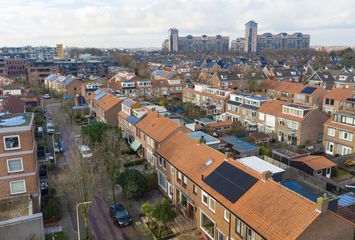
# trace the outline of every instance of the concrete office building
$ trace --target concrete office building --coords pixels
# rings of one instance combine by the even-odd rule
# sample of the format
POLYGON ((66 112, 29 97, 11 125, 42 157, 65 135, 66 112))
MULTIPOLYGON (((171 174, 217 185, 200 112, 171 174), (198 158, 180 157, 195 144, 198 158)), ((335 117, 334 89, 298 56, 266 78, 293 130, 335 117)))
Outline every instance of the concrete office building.
POLYGON ((178 29, 174 28, 170 28, 172 29, 169 29, 169 33, 168 46, 170 52, 177 52, 178 50, 178 29))

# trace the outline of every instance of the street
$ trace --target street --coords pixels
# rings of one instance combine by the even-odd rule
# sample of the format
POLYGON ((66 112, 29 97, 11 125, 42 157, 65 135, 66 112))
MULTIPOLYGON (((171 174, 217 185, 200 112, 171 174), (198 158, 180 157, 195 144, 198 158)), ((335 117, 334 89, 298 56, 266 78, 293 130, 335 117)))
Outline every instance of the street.
MULTIPOLYGON (((57 131, 61 131, 64 144, 64 154, 56 154, 57 160, 57 165, 49 173, 49 186, 56 189, 57 195, 60 201, 62 212, 62 217, 61 222, 66 239, 77 239, 76 224, 76 216, 75 207, 77 203, 72 201, 66 190, 66 179, 69 173, 68 169, 72 169, 78 155, 74 139, 75 136, 80 135, 80 127, 76 125, 76 123, 70 121, 66 112, 61 107, 61 103, 52 101, 45 104, 45 108, 49 116, 51 116, 54 120, 57 131)), ((110 183, 107 175, 102 174, 99 180, 100 182, 99 187, 91 204, 89 210, 89 230, 91 233, 91 237, 98 240, 110 240, 133 239, 142 239, 133 225, 122 228, 115 226, 109 214, 109 207, 108 202, 112 201, 112 195, 110 187, 110 183)), ((84 220, 82 216, 80 216, 80 222, 81 236, 84 236, 84 220)), ((51 145, 51 137, 47 140, 51 145)))

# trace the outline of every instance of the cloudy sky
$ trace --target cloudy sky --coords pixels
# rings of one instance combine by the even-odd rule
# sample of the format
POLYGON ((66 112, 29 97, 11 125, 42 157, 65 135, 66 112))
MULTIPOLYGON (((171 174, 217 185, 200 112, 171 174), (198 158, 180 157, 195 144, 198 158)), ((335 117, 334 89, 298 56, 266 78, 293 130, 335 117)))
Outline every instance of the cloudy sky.
POLYGON ((354 0, 211 0, 0 0, 0 46, 45 45, 53 46, 57 43, 63 43, 67 46, 92 47, 160 47, 162 42, 167 36, 167 32, 170 27, 175 27, 179 29, 180 35, 193 34, 220 34, 227 35, 234 39, 243 35, 244 23, 252 19, 259 23, 259 33, 268 32, 276 33, 281 32, 288 32, 292 33, 298 31, 311 34, 311 45, 355 45, 355 7, 354 0))

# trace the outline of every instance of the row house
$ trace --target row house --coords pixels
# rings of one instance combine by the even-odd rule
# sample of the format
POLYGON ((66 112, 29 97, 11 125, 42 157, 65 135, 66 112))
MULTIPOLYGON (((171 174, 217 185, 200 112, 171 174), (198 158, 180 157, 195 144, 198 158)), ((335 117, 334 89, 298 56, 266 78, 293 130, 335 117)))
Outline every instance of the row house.
POLYGON ((180 130, 187 132, 191 131, 181 124, 171 119, 161 115, 153 109, 147 113, 145 117, 136 124, 136 128, 135 139, 139 141, 138 145, 141 145, 141 152, 142 156, 148 160, 152 166, 156 166, 156 160, 153 154, 163 141, 175 133, 180 130))
POLYGON ((276 135, 279 142, 286 142, 290 144, 296 145, 314 143, 318 141, 323 131, 323 125, 328 119, 327 115, 319 109, 306 107, 285 102, 278 100, 272 100, 265 103, 258 109, 257 116, 257 127, 260 132, 276 135))
POLYGON ((340 74, 339 75, 335 80, 334 87, 337 88, 344 88, 355 89, 355 74, 353 73, 346 73, 344 72, 340 74))
POLYGON ((354 94, 352 89, 346 88, 333 88, 333 89, 326 93, 323 100, 323 111, 329 114, 330 115, 337 112, 342 111, 345 109, 355 109, 355 108, 352 107, 353 97, 354 94))
POLYGON ((272 173, 268 171, 260 173, 215 150, 182 132, 178 132, 163 142, 156 152, 158 185, 162 193, 188 218, 200 229, 202 233, 199 239, 238 240, 291 239, 353 239, 354 233, 353 224, 342 218, 328 209, 329 200, 325 197, 319 198, 317 202, 313 202, 294 192, 272 179, 272 173))
POLYGON ((242 81, 242 74, 237 73, 225 72, 215 72, 210 79, 210 81, 213 87, 225 89, 237 89, 241 83, 242 81))
POLYGON ((309 85, 316 86, 320 86, 327 90, 329 90, 333 88, 335 79, 329 71, 314 71, 306 81, 309 85))
POLYGON ((92 82, 91 82, 82 83, 82 84, 80 88, 80 95, 84 97, 87 100, 88 95, 89 96, 101 87, 101 85, 100 83, 92 82))
POLYGON ((95 116, 97 120, 97 121, 106 123, 113 126, 117 126, 118 125, 118 121, 117 114, 121 109, 121 104, 123 100, 109 93, 104 89, 100 88, 87 97, 88 101, 88 105, 90 110, 91 115, 95 116))
POLYGON ((226 103, 226 107, 225 118, 234 122, 238 122, 247 127, 252 128, 256 128, 256 118, 259 107, 263 104, 268 101, 265 97, 250 95, 251 94, 235 93, 230 95, 230 99, 226 103))
POLYGON ((183 89, 183 102, 189 102, 200 107, 205 110, 206 110, 208 114, 217 115, 224 113, 225 109, 225 104, 229 97, 232 91, 223 89, 215 88, 208 85, 200 84, 195 84, 192 89, 187 87, 183 89))
POLYGON ((58 93, 62 93, 66 95, 71 97, 75 96, 76 92, 81 89, 82 81, 70 75, 66 76, 65 76, 58 74, 52 74, 45 78, 45 88, 51 91, 54 91, 58 93))
POLYGON ((270 80, 265 80, 262 84, 261 88, 264 95, 270 98, 275 99, 286 101, 288 102, 302 105, 312 107, 317 106, 315 107, 321 108, 323 102, 323 98, 327 91, 323 87, 315 86, 305 85, 301 83, 283 82, 270 80))
MULTIPOLYGON (((143 106, 134 100, 129 98, 125 98, 127 99, 124 99, 121 105, 121 111, 118 112, 118 125, 121 129, 123 138, 125 138, 130 145, 135 141, 136 131, 136 124, 146 115, 147 111, 147 110, 143 108, 143 106)), ((139 149, 137 148, 133 150, 137 151, 139 149)))
POLYGON ((355 116, 354 112, 336 112, 328 121, 324 123, 323 144, 326 153, 332 155, 347 155, 355 152, 355 140, 354 136, 355 130, 355 116))

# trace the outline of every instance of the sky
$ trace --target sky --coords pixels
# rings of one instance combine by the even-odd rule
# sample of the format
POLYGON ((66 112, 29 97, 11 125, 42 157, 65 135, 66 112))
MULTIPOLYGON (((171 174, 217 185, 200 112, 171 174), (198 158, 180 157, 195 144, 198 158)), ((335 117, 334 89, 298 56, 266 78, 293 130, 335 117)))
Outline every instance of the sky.
POLYGON ((135 48, 140 47, 160 47, 163 40, 167 38, 168 28, 177 27, 181 36, 189 34, 198 35, 206 34, 211 35, 220 34, 230 36, 231 40, 244 35, 244 24, 250 20, 255 20, 258 24, 258 33, 301 32, 311 35, 311 45, 336 45, 355 46, 355 4, 353 0, 212 0, 71 0, 0 0, 0 46, 22 46, 26 45, 39 46, 54 46, 58 43, 62 43, 67 46, 108 48, 115 47, 135 48))

